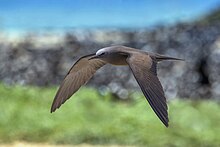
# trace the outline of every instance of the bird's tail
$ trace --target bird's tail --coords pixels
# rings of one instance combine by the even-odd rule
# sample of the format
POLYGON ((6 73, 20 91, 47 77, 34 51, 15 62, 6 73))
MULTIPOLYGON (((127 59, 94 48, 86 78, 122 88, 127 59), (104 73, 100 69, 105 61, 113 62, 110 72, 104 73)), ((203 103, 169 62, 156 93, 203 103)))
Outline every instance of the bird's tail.
POLYGON ((172 57, 162 55, 158 54, 155 55, 157 56, 155 56, 157 61, 160 62, 158 61, 169 60, 179 60, 184 61, 184 59, 172 57))

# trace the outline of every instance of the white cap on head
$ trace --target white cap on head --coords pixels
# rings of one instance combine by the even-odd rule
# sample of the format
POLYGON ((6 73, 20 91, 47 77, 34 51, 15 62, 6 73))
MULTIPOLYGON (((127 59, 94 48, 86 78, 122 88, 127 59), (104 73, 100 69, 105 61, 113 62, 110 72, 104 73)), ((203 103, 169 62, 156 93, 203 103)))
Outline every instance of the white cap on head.
POLYGON ((99 49, 96 53, 96 55, 99 55, 103 53, 104 51, 105 53, 107 48, 101 48, 103 49, 99 49))
POLYGON ((111 47, 106 47, 98 50, 96 53, 96 55, 101 55, 102 53, 106 53, 106 52, 110 53, 114 51, 115 47, 116 48, 121 46, 109 46, 111 47))

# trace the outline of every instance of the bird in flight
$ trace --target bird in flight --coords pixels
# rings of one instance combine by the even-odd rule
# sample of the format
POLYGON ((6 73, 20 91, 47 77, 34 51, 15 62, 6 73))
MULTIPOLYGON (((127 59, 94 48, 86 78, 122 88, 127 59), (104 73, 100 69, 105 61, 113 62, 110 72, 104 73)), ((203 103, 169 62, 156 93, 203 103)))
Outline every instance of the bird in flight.
POLYGON ((87 55, 80 58, 70 69, 61 84, 57 92, 53 101, 51 109, 51 113, 57 109, 67 100, 83 85, 90 80, 93 75, 98 69, 107 64, 129 66, 133 74, 143 93, 153 110, 165 126, 168 127, 168 122, 169 122, 167 109, 168 109, 164 92, 161 84, 157 76, 157 62, 165 60, 183 60, 178 58, 170 57, 158 54, 144 51, 128 47, 122 46, 111 46, 100 49, 94 54, 87 55))

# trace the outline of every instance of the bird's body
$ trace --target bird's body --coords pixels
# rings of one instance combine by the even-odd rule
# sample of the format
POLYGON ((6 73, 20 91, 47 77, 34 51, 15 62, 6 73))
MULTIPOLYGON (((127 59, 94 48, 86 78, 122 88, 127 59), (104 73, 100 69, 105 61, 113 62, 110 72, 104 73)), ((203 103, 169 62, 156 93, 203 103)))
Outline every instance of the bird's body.
POLYGON ((112 46, 110 47, 102 48, 95 53, 97 54, 93 54, 82 57, 74 64, 67 74, 62 83, 55 97, 51 108, 51 112, 53 112, 58 108, 68 99, 83 85, 90 79, 97 70, 106 64, 109 64, 122 66, 129 66, 133 73, 143 93, 154 111, 163 123, 168 127, 168 116, 166 100, 163 89, 159 80, 157 76, 157 62, 164 60, 182 60, 180 59, 166 56, 149 52, 146 52, 132 48, 123 46, 112 46))

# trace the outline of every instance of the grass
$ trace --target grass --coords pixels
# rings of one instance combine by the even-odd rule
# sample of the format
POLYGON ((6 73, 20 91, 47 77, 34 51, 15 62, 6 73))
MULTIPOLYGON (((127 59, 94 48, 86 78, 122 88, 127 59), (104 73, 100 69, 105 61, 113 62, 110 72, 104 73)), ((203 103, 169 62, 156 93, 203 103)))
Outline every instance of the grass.
POLYGON ((205 101, 176 100, 169 102, 169 106, 170 128, 165 128, 148 105, 142 94, 135 94, 137 100, 133 102, 129 102, 111 101, 110 95, 104 96, 100 96, 94 89, 88 88, 83 88, 78 92, 57 111, 51 114, 49 111, 56 89, 57 88, 47 88, 25 87, 17 86, 7 87, 0 83, 0 143, 7 143, 17 141, 38 142, 45 142, 53 144, 79 144, 83 143, 94 144, 111 144, 143 146, 196 146, 220 146, 220 105, 218 102, 209 100, 205 101))

